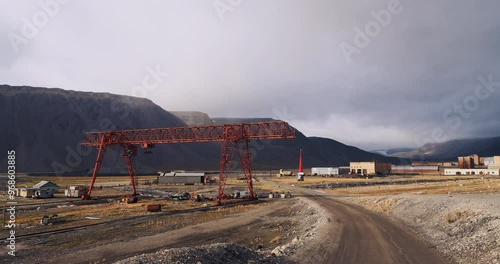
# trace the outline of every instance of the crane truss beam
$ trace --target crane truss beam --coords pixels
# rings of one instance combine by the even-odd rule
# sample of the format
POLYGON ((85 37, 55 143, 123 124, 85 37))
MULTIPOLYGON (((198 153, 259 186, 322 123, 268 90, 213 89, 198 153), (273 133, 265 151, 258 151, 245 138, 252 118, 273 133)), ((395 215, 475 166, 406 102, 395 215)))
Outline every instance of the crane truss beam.
POLYGON ((98 153, 91 182, 87 193, 82 195, 82 199, 90 199, 92 190, 107 149, 111 146, 119 144, 122 148, 122 156, 125 157, 134 192, 133 195, 136 195, 135 182, 135 170, 133 166, 133 158, 137 153, 137 145, 146 148, 152 147, 157 144, 188 143, 201 142, 222 142, 219 182, 219 187, 217 204, 223 204, 225 183, 232 165, 234 155, 240 159, 240 164, 245 174, 249 191, 249 195, 246 199, 256 199, 256 195, 253 189, 252 160, 250 140, 278 139, 295 138, 295 129, 287 123, 283 121, 272 121, 267 122, 233 124, 166 128, 127 130, 95 132, 87 132, 81 144, 85 146, 94 146, 98 148, 98 153))

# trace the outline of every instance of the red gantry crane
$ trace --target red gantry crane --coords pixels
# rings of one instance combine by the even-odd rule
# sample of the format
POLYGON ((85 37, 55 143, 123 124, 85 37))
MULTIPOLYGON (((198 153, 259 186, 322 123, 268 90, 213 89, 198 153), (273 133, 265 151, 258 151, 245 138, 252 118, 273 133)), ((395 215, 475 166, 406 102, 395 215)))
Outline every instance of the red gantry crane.
POLYGON ((133 164, 133 157, 137 155, 137 146, 144 148, 151 148, 158 144, 184 143, 203 142, 222 142, 220 165, 220 169, 217 205, 223 203, 225 181, 227 178, 234 155, 238 156, 240 160, 241 166, 245 174, 249 191, 248 199, 256 199, 256 194, 254 193, 252 181, 252 161, 250 141, 253 140, 276 139, 295 138, 295 129, 286 122, 282 121, 265 122, 201 126, 146 129, 93 132, 87 132, 81 144, 85 146, 92 146, 97 147, 98 151, 97 157, 90 185, 87 193, 83 194, 81 199, 90 199, 92 190, 94 184, 106 152, 110 146, 121 146, 121 156, 125 157, 126 162, 132 185, 134 198, 136 194, 135 177, 135 172, 133 164))

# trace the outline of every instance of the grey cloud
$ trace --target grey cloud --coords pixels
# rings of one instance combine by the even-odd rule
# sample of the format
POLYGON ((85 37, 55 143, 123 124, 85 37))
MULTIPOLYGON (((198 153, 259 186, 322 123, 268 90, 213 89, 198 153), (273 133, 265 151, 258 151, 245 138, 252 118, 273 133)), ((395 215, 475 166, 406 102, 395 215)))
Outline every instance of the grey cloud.
POLYGON ((348 63, 339 47, 340 42, 353 43, 355 27, 363 28, 373 18, 370 12, 385 9, 389 0, 365 1, 331 1, 327 0, 305 1, 244 1, 220 20, 210 1, 180 1, 102 1, 70 2, 17 54, 13 53, 5 35, 13 30, 19 30, 20 19, 40 10, 36 3, 19 5, 16 1, 2 1, 0 10, 11 10, 0 21, 0 80, 12 85, 46 86, 77 90, 107 92, 131 95, 144 76, 146 67, 159 64, 169 75, 157 88, 147 92, 146 96, 167 110, 199 110, 214 116, 266 117, 284 118, 300 128, 306 135, 332 137, 367 149, 388 146, 415 147, 415 141, 427 137, 432 129, 442 127, 450 138, 457 138, 498 135, 500 123, 496 120, 499 112, 500 87, 464 120, 460 129, 451 129, 442 117, 445 111, 474 93, 478 77, 492 74, 495 81, 500 81, 499 52, 500 22, 498 1, 400 1, 405 10, 392 17, 391 23, 348 63))

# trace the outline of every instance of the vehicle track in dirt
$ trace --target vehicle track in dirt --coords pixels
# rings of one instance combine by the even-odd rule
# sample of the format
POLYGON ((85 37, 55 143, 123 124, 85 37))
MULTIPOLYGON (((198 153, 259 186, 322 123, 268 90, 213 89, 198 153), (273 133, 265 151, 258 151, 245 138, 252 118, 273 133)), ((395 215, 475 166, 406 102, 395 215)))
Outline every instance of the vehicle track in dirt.
POLYGON ((330 228, 335 228, 337 232, 329 243, 331 245, 330 249, 327 253, 323 252, 321 261, 315 263, 389 263, 432 264, 451 263, 447 259, 442 256, 426 242, 420 240, 407 229, 395 223, 386 217, 369 211, 361 207, 343 202, 336 199, 330 195, 324 195, 315 191, 295 188, 295 190, 301 193, 306 197, 316 202, 333 215, 335 225, 330 228))

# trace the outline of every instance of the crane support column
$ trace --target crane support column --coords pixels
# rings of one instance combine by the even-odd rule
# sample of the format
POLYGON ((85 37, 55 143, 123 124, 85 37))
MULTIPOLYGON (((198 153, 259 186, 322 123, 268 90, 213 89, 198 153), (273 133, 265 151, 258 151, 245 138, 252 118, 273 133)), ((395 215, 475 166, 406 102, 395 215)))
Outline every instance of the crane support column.
POLYGON ((106 142, 106 141, 110 139, 106 139, 106 135, 104 133, 101 138, 99 142, 98 150, 98 154, 96 160, 96 162, 94 168, 91 182, 88 190, 87 193, 82 194, 82 199, 86 200, 91 199, 91 193, 97 176, 101 165, 105 155, 106 151, 109 146, 106 142))
POLYGON ((221 205, 224 198, 224 189, 226 180, 229 175, 230 170, 234 155, 238 151, 237 146, 235 142, 229 141, 224 141, 222 144, 221 150, 220 171, 218 188, 217 205, 221 205))
POLYGON ((241 166, 245 174, 249 191, 249 195, 247 199, 252 200, 257 198, 253 188, 252 164, 252 160, 251 147, 249 140, 247 139, 248 140, 240 141, 240 142, 238 150, 239 150, 239 155, 241 166))
POLYGON ((131 195, 135 196, 137 194, 136 191, 136 187, 135 170, 133 164, 133 157, 137 155, 137 146, 131 145, 122 145, 122 151, 121 155, 125 157, 126 161, 127 167, 131 181, 131 183, 133 190, 133 194, 131 195))

